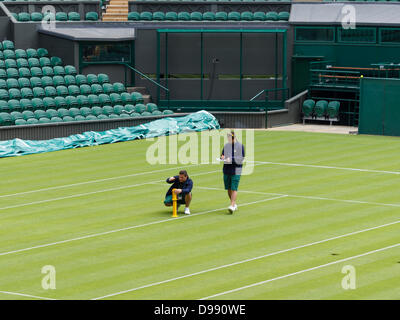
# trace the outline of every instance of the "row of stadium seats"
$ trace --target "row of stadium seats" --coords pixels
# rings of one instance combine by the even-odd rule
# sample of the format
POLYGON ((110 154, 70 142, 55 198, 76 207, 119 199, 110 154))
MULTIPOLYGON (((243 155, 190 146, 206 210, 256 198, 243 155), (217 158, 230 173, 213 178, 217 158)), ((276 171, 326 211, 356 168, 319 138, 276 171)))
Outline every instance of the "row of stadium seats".
POLYGON ((307 117, 330 118, 337 118, 339 114, 340 105, 340 101, 330 101, 329 103, 325 100, 320 100, 316 102, 312 99, 308 99, 303 102, 302 111, 303 115, 307 117))
POLYGON ((63 66, 59 66, 53 67, 48 66, 44 67, 36 67, 6 68, 4 69, 0 68, 0 79, 8 79, 12 78, 17 79, 20 77, 37 77, 48 76, 52 77, 56 75, 76 75, 76 71, 75 67, 71 66, 61 67, 63 66))
MULTIPOLYGON (((77 12, 58 12, 54 15, 53 13, 49 13, 44 15, 40 12, 34 12, 30 13, 26 12, 22 12, 18 13, 11 13, 17 21, 22 22, 36 21, 38 22, 43 20, 47 21, 51 20, 52 21, 81 21, 81 15, 77 12)), ((85 21, 99 21, 99 16, 97 12, 87 12, 85 15, 85 21)))
POLYGON ((44 123, 83 121, 93 120, 114 119, 147 116, 168 115, 174 113, 170 110, 159 111, 155 104, 150 103, 146 105, 140 104, 135 106, 131 105, 122 106, 122 105, 98 107, 88 107, 65 109, 65 108, 42 110, 30 111, 28 110, 21 112, 16 111, 8 113, 4 112, 0 112, 0 125, 24 125, 44 123))
POLYGON ((158 11, 153 13, 148 11, 142 12, 130 12, 128 15, 128 21, 288 21, 290 13, 285 11, 278 13, 274 11, 268 12, 257 12, 253 13, 248 11, 240 13, 235 11, 229 12, 203 12, 205 13, 197 12, 168 12, 166 13, 158 11))

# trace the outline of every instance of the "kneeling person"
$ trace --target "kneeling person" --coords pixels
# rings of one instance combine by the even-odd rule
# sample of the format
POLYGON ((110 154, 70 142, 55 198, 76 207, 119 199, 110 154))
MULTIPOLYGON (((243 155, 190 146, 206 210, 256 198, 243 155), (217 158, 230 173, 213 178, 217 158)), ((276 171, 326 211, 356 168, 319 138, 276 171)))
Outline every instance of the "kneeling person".
POLYGON ((164 202, 165 206, 172 206, 172 191, 174 188, 177 195, 178 201, 178 205, 185 204, 185 208, 184 213, 186 214, 190 214, 189 206, 192 198, 192 194, 191 191, 193 187, 193 181, 189 178, 186 170, 180 170, 179 175, 167 178, 166 182, 172 184, 172 185, 167 192, 165 198, 164 202))

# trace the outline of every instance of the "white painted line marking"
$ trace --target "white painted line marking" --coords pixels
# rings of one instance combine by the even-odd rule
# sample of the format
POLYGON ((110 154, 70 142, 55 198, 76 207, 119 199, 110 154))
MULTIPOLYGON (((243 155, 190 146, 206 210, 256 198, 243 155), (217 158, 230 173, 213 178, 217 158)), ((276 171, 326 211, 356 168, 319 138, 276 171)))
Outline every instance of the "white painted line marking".
POLYGON ((32 295, 20 293, 7 291, 0 291, 0 293, 11 295, 23 296, 26 297, 39 299, 44 300, 55 300, 57 299, 43 297, 39 296, 32 295))

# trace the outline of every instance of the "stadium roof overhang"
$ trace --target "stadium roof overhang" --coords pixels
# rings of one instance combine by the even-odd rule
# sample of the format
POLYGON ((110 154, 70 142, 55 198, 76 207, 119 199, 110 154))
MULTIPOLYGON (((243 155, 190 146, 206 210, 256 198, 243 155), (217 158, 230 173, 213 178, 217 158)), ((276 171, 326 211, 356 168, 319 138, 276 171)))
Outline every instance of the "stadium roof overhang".
POLYGON ((39 27, 38 32, 44 34, 75 41, 127 41, 134 40, 136 34, 134 28, 124 28, 112 27, 104 28, 96 26, 97 27, 58 27, 56 28, 47 28, 39 27))
POLYGON ((342 24, 342 21, 346 14, 341 11, 347 12, 346 6, 350 6, 354 8, 355 18, 356 25, 374 25, 378 26, 387 25, 400 25, 400 7, 398 4, 386 3, 362 2, 364 3, 346 2, 340 2, 330 3, 325 2, 321 3, 293 3, 291 9, 289 24, 302 24, 325 25, 329 24, 337 25, 342 24))

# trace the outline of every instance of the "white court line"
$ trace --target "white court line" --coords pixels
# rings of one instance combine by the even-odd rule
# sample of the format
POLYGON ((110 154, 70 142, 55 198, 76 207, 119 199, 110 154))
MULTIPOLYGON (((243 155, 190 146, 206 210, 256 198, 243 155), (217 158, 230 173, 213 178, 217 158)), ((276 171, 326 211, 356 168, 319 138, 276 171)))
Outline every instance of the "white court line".
POLYGON ((223 292, 206 297, 199 299, 200 300, 205 300, 217 297, 231 293, 240 291, 249 288, 257 286, 271 282, 307 272, 319 269, 336 264, 362 257, 393 248, 400 246, 400 243, 374 250, 361 254, 342 259, 328 263, 295 272, 274 278, 255 283, 234 289, 223 292))
POLYGON ((260 161, 251 161, 258 164, 267 164, 284 166, 305 167, 327 169, 343 170, 352 171, 364 172, 377 173, 392 174, 399 175, 400 171, 389 171, 381 170, 367 169, 355 168, 339 167, 333 166, 315 165, 307 164, 287 163, 276 162, 260 161))
POLYGON ((39 299, 44 300, 55 300, 57 299, 43 297, 39 296, 32 295, 20 293, 14 292, 4 291, 0 291, 0 293, 11 295, 23 296, 26 297, 39 299))
MULTIPOLYGON (((238 193, 249 193, 253 194, 270 195, 284 195, 289 197, 298 198, 302 198, 306 199, 317 200, 334 201, 350 203, 363 204, 373 205, 380 206, 396 207, 400 207, 400 204, 394 204, 375 202, 371 202, 359 200, 355 200, 341 199, 323 197, 311 196, 306 196, 289 194, 273 193, 255 191, 251 191, 243 190, 239 189, 238 193)), ((196 186, 197 189, 213 190, 220 191, 225 191, 225 189, 220 188, 206 187, 196 186)))
POLYGON ((400 223, 400 220, 398 220, 393 222, 373 227, 368 228, 337 236, 321 240, 298 246, 290 248, 277 251, 263 255, 227 264, 185 275, 161 281, 152 283, 134 288, 125 290, 99 297, 92 299, 97 300, 114 296, 130 292, 171 282, 178 280, 195 276, 214 271, 249 262, 284 253, 300 249, 335 240, 366 232, 369 231, 378 229, 393 225, 400 223))
MULTIPOLYGON (((22 252, 45 247, 48 247, 60 244, 76 241, 100 236, 119 232, 148 226, 162 223, 191 217, 209 213, 223 210, 227 210, 225 206, 222 208, 214 209, 188 215, 181 216, 176 218, 170 218, 162 220, 159 220, 139 225, 136 225, 119 229, 116 229, 99 233, 93 234, 88 235, 70 239, 63 240, 55 242, 44 244, 26 248, 5 252, 0 253, 0 256, 10 255, 10 254, 22 252)), ((278 196, 276 197, 270 198, 241 204, 241 206, 245 206, 254 204, 273 200, 285 197, 286 196, 278 196)))
MULTIPOLYGON (((107 181, 114 180, 131 177, 149 174, 182 168, 182 166, 178 167, 176 167, 164 169, 149 171, 145 172, 135 173, 127 175, 118 176, 88 181, 75 183, 73 184, 69 184, 51 187, 39 189, 22 192, 12 194, 0 195, 0 199, 1 198, 16 196, 45 191, 54 190, 58 189, 71 187, 94 183, 107 181)), ((197 164, 195 165, 189 165, 185 167, 199 166, 197 164)))

